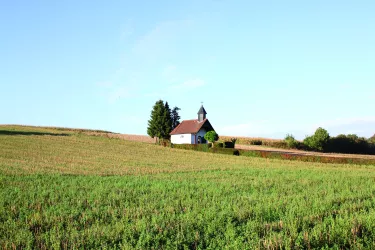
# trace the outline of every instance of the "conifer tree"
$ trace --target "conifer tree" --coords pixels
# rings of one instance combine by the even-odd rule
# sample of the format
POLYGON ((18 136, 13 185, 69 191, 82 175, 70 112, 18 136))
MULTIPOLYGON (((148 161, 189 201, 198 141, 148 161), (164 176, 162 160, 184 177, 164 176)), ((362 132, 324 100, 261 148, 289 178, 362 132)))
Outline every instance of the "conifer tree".
POLYGON ((147 134, 154 139, 156 137, 158 140, 163 139, 170 139, 170 133, 179 123, 180 116, 178 114, 178 110, 181 110, 177 107, 175 107, 172 112, 167 101, 165 104, 161 99, 155 103, 151 112, 151 116, 148 122, 147 134))
POLYGON ((164 129, 165 137, 166 139, 170 137, 169 135, 172 130, 172 123, 171 110, 169 106, 168 102, 166 102, 164 108, 164 114, 163 118, 165 125, 164 129))
POLYGON ((181 108, 175 107, 172 109, 171 116, 172 126, 172 130, 176 128, 180 123, 180 117, 178 111, 182 109, 179 109, 181 108))
POLYGON ((155 137, 159 140, 165 137, 165 118, 164 120, 165 114, 165 108, 164 104, 162 100, 158 100, 153 107, 153 109, 151 112, 151 116, 149 121, 148 122, 147 134, 154 139, 155 137))

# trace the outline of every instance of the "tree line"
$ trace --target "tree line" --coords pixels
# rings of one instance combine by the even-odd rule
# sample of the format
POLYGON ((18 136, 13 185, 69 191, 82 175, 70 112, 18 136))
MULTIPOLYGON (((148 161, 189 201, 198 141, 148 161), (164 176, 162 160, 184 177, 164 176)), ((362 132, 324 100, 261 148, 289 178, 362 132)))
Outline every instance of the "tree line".
POLYGON ((150 137, 155 138, 159 141, 162 139, 170 139, 170 134, 180 123, 180 118, 179 114, 180 108, 176 106, 171 109, 167 101, 166 100, 165 104, 163 100, 158 100, 153 107, 150 118, 148 121, 147 133, 150 137))
POLYGON ((296 141, 292 135, 286 135, 285 141, 290 148, 295 148, 314 151, 332 153, 338 153, 361 154, 375 154, 375 135, 368 139, 352 134, 345 135, 344 133, 334 137, 331 137, 326 129, 320 127, 316 130, 314 134, 305 138, 302 142, 296 141))

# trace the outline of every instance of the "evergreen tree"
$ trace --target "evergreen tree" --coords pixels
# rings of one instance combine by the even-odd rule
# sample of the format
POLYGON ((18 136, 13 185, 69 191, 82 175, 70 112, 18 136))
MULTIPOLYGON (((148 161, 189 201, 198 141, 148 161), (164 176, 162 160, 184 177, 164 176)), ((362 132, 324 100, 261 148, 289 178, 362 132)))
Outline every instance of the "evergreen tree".
POLYGON ((165 114, 165 108, 164 104, 162 100, 158 100, 153 107, 153 109, 151 112, 151 116, 149 121, 148 122, 147 134, 151 137, 160 139, 165 137, 165 118, 164 120, 165 114))
POLYGON ((170 135, 169 135, 172 130, 172 125, 171 110, 169 106, 168 102, 166 102, 164 108, 164 113, 163 117, 164 123, 163 129, 164 131, 164 137, 162 137, 166 139, 168 138, 169 140, 170 135))
POLYGON ((161 99, 155 103, 151 112, 151 116, 148 122, 147 134, 153 138, 158 138, 158 140, 163 139, 170 139, 170 133, 179 123, 180 116, 178 114, 178 110, 181 110, 177 107, 175 107, 172 112, 167 101, 165 104, 161 99))
POLYGON ((176 128, 180 123, 180 117, 178 111, 181 110, 180 108, 176 107, 174 107, 171 113, 172 129, 172 130, 176 128))

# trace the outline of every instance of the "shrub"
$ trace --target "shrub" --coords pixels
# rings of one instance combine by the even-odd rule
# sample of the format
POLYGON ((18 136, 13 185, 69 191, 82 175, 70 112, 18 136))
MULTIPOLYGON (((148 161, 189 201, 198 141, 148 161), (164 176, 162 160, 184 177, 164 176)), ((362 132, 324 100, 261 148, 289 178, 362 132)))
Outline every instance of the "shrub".
POLYGON ((235 144, 233 142, 229 141, 226 141, 222 144, 224 144, 224 148, 235 148, 235 144))
POLYGON ((295 139, 293 135, 289 134, 287 134, 284 140, 285 141, 288 148, 298 148, 299 144, 299 142, 295 139))
POLYGON ((263 144, 262 140, 256 139, 252 140, 250 140, 249 144, 252 145, 262 145, 263 144))
POLYGON ((172 144, 172 147, 175 148, 180 149, 193 150, 197 151, 208 152, 210 147, 210 145, 208 144, 172 144))
POLYGON ((160 139, 158 142, 159 145, 166 147, 171 147, 172 144, 170 140, 166 139, 160 139))
POLYGON ((219 138, 218 134, 214 131, 210 131, 206 133, 204 137, 204 139, 205 139, 210 142, 214 142, 218 140, 219 138))
POLYGON ((181 149, 198 151, 214 153, 225 154, 230 155, 234 155, 238 156, 240 155, 240 151, 232 148, 215 147, 211 148, 210 145, 210 144, 172 144, 173 149, 174 148, 181 149))
POLYGON ((238 139, 234 137, 229 140, 234 144, 232 145, 235 145, 238 139))
POLYGON ((371 153, 371 147, 370 143, 366 139, 362 137, 358 137, 358 136, 354 134, 344 135, 345 134, 340 134, 340 135, 330 138, 326 151, 328 152, 343 153, 364 154, 371 153))
POLYGON ((324 128, 319 127, 313 136, 307 136, 303 142, 309 149, 316 151, 324 151, 329 141, 330 137, 327 131, 328 130, 322 129, 324 128))
POLYGON ((371 143, 375 144, 375 133, 373 136, 368 139, 368 142, 371 143))

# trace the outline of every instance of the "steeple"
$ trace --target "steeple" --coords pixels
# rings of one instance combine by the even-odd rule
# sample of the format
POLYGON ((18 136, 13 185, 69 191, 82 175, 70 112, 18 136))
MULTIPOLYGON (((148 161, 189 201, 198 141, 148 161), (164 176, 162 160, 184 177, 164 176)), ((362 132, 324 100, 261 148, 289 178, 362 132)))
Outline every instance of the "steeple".
POLYGON ((206 119, 206 115, 207 113, 203 106, 203 104, 202 104, 198 112, 198 121, 201 122, 206 119))

